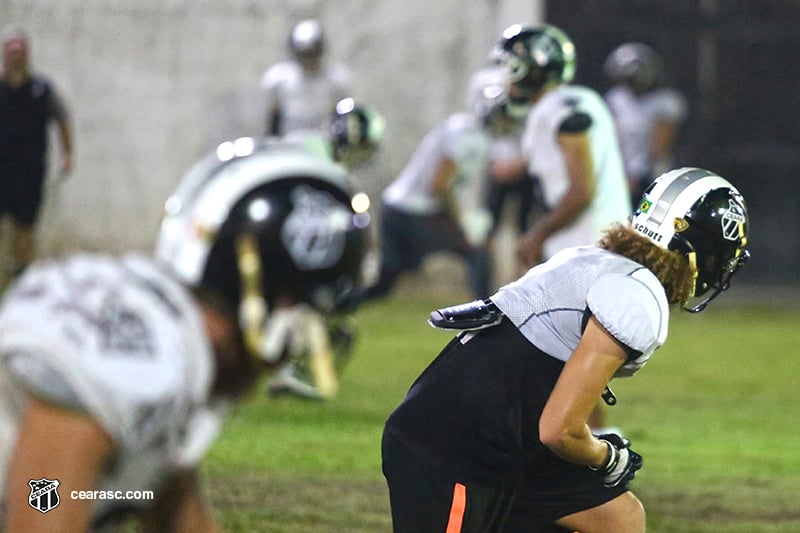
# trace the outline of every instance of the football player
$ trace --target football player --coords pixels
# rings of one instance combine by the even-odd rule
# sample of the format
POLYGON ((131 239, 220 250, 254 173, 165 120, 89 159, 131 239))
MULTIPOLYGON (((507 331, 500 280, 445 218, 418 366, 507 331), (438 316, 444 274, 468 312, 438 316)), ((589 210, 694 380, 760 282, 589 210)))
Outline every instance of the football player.
POLYGON ((340 63, 326 64, 325 60, 326 46, 326 38, 321 24, 316 19, 307 19, 299 22, 292 28, 288 43, 292 58, 272 65, 262 76, 261 85, 265 95, 267 112, 265 134, 269 136, 282 136, 298 130, 324 130, 329 116, 337 102, 351 95, 352 82, 350 70, 340 63))
POLYGON ((551 523, 584 533, 644 533, 645 517, 643 506, 627 485, 642 466, 642 457, 630 448, 630 442, 616 434, 593 435, 586 421, 601 397, 614 403, 608 385, 611 378, 635 375, 666 340, 671 306, 697 313, 729 286, 732 275, 748 260, 748 212, 743 198, 732 184, 712 172, 697 168, 678 168, 659 177, 646 192, 631 221, 610 226, 596 245, 565 249, 487 299, 435 311, 429 317, 433 326, 459 331, 456 336, 416 380, 401 405, 387 419, 383 440, 383 470, 388 482, 395 533, 423 531, 541 531, 551 523))
MULTIPOLYGON (((273 339, 268 350, 276 353, 287 350, 292 354, 267 382, 269 396, 276 397, 284 395, 314 400, 329 400, 336 397, 338 377, 351 357, 354 344, 355 332, 349 314, 338 308, 339 301, 336 309, 319 315, 317 311, 306 309, 302 306, 284 306, 280 311, 280 316, 270 322, 272 326, 282 331, 273 330, 268 337, 273 339), (309 327, 317 318, 324 320, 324 327, 309 327), (316 372, 312 372, 308 364, 315 360, 316 372), (334 362, 319 363, 332 357, 334 362), (316 315, 314 320, 309 320, 309 313, 316 315), (316 353, 317 357, 309 357, 308 353, 316 353)), ((292 132, 280 138, 271 138, 266 142, 273 143, 275 151, 303 149, 330 159, 351 170, 369 161, 376 153, 382 140, 384 119, 377 111, 348 97, 338 102, 330 117, 326 131, 303 130, 292 132)), ((363 193, 356 198, 362 212, 366 213, 369 207, 369 198, 363 193)))
POLYGON ((529 267, 567 247, 592 244, 599 238, 602 229, 611 223, 625 220, 630 216, 631 210, 624 170, 612 116, 601 96, 589 87, 571 84, 576 66, 575 46, 564 32, 552 25, 531 26, 513 25, 506 29, 495 51, 496 58, 506 65, 511 100, 519 106, 531 105, 522 139, 523 152, 528 161, 528 174, 540 178, 546 211, 518 241, 518 255, 524 266, 529 267))
POLYGON ((610 53, 604 64, 605 75, 613 85, 605 94, 605 98, 614 116, 632 200, 636 203, 653 178, 672 166, 673 152, 680 124, 686 119, 688 105, 684 96, 677 90, 663 85, 662 76, 663 67, 660 56, 649 46, 643 43, 630 42, 620 45, 610 53))
POLYGON ((484 176, 488 162, 489 143, 492 136, 507 134, 515 122, 506 112, 507 97, 502 85, 488 84, 470 110, 452 114, 433 128, 424 136, 399 176, 383 191, 382 198, 380 237, 381 266, 377 281, 359 292, 351 301, 352 305, 387 296, 403 273, 416 270, 429 255, 438 252, 451 251, 466 261, 470 289, 477 298, 489 294, 490 260, 486 243, 492 221, 481 197, 484 176))
POLYGON ((286 303, 324 310, 358 282, 367 219, 354 209, 348 176, 341 166, 302 150, 273 152, 270 146, 241 140, 221 148, 194 166, 166 203, 166 213, 160 229, 155 257, 133 254, 116 257, 80 253, 61 260, 35 263, 6 294, 0 308, 0 462, 6 531, 82 531, 133 511, 151 531, 216 531, 215 521, 198 485, 198 463, 215 440, 228 407, 250 389, 265 364, 276 364, 284 354, 269 352, 271 322, 286 303), (154 499, 140 499, 144 491, 152 491, 154 499))

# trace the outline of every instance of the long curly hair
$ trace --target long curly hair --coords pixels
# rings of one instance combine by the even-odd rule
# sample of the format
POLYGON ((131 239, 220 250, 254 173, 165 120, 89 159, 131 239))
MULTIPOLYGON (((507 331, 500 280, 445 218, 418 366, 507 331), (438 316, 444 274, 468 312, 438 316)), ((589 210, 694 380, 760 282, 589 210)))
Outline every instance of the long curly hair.
POLYGON ((696 270, 684 257, 676 252, 660 248, 638 233, 628 224, 617 223, 606 229, 598 244, 602 248, 624 256, 646 267, 658 278, 665 290, 669 304, 684 304, 690 299, 694 292, 696 270))

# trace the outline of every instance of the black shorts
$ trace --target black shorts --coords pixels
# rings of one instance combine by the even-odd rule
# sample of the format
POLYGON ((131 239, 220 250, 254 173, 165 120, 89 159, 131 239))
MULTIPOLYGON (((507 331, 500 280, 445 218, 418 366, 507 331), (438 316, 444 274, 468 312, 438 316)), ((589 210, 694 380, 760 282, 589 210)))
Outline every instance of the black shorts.
POLYGON ((45 166, 37 162, 28 163, 21 161, 0 159, 0 216, 9 214, 17 223, 28 226, 33 226, 37 221, 42 202, 45 173, 45 166))
POLYGON ((545 531, 559 518, 603 504, 628 491, 625 486, 609 489, 586 467, 566 462, 552 453, 538 439, 538 419, 564 364, 532 346, 507 318, 501 324, 481 331, 466 342, 452 341, 413 385, 406 399, 388 419, 383 444, 383 469, 388 483, 396 532, 417 531, 445 532, 454 502, 457 484, 463 485, 465 512, 460 532, 515 532, 545 531))
POLYGON ((497 532, 501 531, 515 491, 514 483, 510 482, 504 486, 485 487, 475 483, 464 484, 456 481, 420 463, 413 453, 388 432, 384 432, 382 444, 383 471, 388 483, 394 533, 497 532))

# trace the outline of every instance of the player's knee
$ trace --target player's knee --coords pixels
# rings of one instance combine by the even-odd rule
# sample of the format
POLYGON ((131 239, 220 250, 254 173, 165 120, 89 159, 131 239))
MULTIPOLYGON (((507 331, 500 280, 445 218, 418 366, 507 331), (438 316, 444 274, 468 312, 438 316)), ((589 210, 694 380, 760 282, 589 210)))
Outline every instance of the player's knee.
POLYGON ((622 496, 624 497, 622 514, 624 518, 625 527, 624 531, 628 533, 645 533, 646 529, 646 513, 643 505, 639 499, 631 492, 627 492, 622 496))

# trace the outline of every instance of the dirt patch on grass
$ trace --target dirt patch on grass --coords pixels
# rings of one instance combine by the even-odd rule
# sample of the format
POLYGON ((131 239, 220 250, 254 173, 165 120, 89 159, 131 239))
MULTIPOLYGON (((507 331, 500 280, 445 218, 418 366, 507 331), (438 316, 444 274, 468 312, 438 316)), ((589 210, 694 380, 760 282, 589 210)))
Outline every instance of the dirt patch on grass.
POLYGON ((212 505, 219 512, 224 529, 232 531, 254 531, 291 533, 298 532, 323 531, 327 533, 372 533, 392 531, 387 488, 382 480, 367 481, 342 478, 285 478, 277 479, 253 473, 225 476, 216 475, 207 481, 208 492, 212 505))

